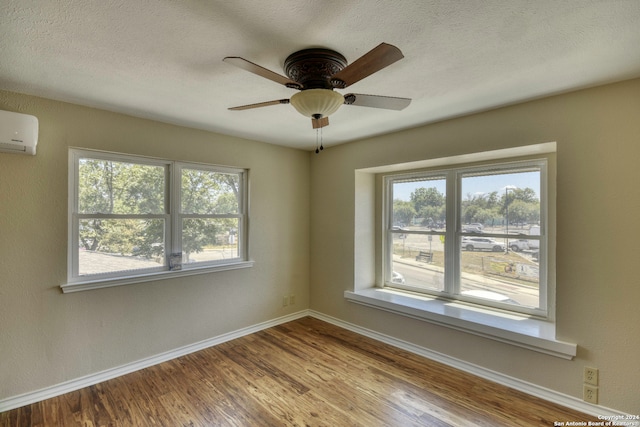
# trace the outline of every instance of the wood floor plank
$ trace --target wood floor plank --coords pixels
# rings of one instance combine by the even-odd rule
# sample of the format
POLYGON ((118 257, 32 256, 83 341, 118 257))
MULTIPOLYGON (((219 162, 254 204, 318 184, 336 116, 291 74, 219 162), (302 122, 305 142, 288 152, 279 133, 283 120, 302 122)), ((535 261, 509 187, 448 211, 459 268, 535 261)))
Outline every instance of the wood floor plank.
MULTIPOLYGON (((247 370, 231 358, 227 357, 222 357, 218 362, 216 369, 216 386, 223 390, 233 408, 233 413, 228 415, 243 421, 239 425, 245 426, 249 425, 272 426, 282 425, 277 416, 270 412, 256 397, 256 379, 262 377, 254 371, 247 370)), ((214 352, 220 352, 224 356, 227 351, 216 348, 214 352)), ((227 346, 221 345, 222 349, 227 346)))
MULTIPOLYGON (((336 392, 332 394, 326 394, 330 401, 343 403, 342 407, 336 402, 336 407, 349 412, 362 421, 369 420, 365 425, 370 425, 383 419, 391 413, 395 414, 394 424, 406 426, 415 425, 421 425, 417 415, 401 411, 387 411, 390 404, 384 391, 377 394, 372 392, 371 384, 365 384, 362 380, 362 376, 357 374, 359 367, 355 365, 343 365, 339 368, 340 355, 325 354, 321 355, 315 354, 314 358, 307 359, 305 364, 300 356, 302 352, 300 347, 295 347, 297 351, 292 363, 288 364, 290 370, 296 377, 308 377, 310 388, 315 389, 327 388, 327 383, 331 384, 330 389, 336 392), (353 396, 344 394, 344 390, 358 390, 353 396), (308 362, 313 360, 312 370, 309 370, 308 362)), ((272 351, 277 348, 274 340, 269 338, 274 336, 268 332, 260 335, 266 338, 264 343, 255 343, 251 348, 263 348, 265 352, 269 352, 273 357, 274 362, 285 366, 290 356, 284 352, 272 351)), ((283 341, 286 337, 280 337, 283 341)), ((295 348, 289 346, 285 348, 295 348)))
POLYGON ((283 324, 105 382, 0 414, 0 427, 45 426, 252 426, 268 427, 283 426, 317 427, 324 426, 400 427, 423 426, 446 427, 485 426, 552 426, 555 421, 596 421, 594 418, 466 373, 313 318, 307 317, 283 324))
MULTIPOLYGON (((303 319, 299 324, 307 326, 305 332, 289 331, 289 335, 302 337, 307 333, 313 333, 315 338, 313 345, 319 348, 326 347, 332 348, 336 342, 342 350, 341 358, 356 363, 367 364, 411 382, 420 388, 431 393, 430 399, 434 398, 433 394, 444 398, 438 400, 438 407, 448 407, 446 412, 450 415, 460 414, 466 419, 473 421, 468 424, 462 424, 459 417, 452 418, 453 425, 514 425, 514 420, 519 425, 553 425, 553 421, 558 420, 558 405, 548 412, 549 403, 494 383, 459 371, 450 367, 375 341, 343 329, 335 329, 331 325, 311 319, 303 319), (502 406, 512 408, 515 413, 496 411, 500 399, 508 399, 518 394, 517 404, 502 406), (489 392, 479 391, 481 387, 490 388, 489 392), (524 405, 524 412, 518 414, 518 409, 524 405)), ((584 414, 568 411, 563 417, 570 420, 572 415, 585 418, 584 414)))
POLYGON ((167 425, 162 421, 168 421, 170 418, 163 407, 159 407, 155 404, 157 395, 150 395, 146 393, 145 385, 142 380, 143 372, 139 371, 129 375, 123 376, 106 382, 114 395, 115 406, 120 408, 119 417, 123 426, 129 425, 144 426, 167 425))

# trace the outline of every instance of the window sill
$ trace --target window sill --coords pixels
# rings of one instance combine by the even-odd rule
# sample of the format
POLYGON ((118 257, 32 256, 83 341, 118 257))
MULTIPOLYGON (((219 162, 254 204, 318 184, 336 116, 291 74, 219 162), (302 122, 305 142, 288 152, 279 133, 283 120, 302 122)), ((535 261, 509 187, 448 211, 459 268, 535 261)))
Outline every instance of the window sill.
POLYGON ((344 295, 346 299, 352 302, 384 310, 462 331, 535 351, 570 360, 576 355, 577 344, 555 340, 555 323, 519 315, 494 311, 453 301, 440 300, 432 297, 412 295, 397 291, 377 288, 370 288, 356 291, 345 291, 344 295))
POLYGON ((214 272, 239 269, 252 267, 255 261, 241 261, 227 264, 197 268, 186 269, 177 271, 165 271, 141 275, 114 278, 89 280, 67 283, 60 286, 64 293, 76 292, 138 283, 183 277, 187 276, 205 274, 214 272))

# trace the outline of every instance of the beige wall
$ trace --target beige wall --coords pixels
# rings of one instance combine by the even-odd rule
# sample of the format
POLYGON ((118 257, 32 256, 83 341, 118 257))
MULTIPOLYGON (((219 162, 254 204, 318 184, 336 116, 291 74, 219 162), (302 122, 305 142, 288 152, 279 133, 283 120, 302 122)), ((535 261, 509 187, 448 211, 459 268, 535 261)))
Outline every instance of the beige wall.
POLYGON ((580 398, 582 394, 582 370, 585 365, 600 368, 600 405, 634 414, 640 412, 640 370, 637 363, 640 346, 640 261, 638 222, 640 218, 639 162, 640 158, 640 79, 548 98, 331 148, 311 160, 311 308, 335 317, 519 379, 580 398), (578 355, 572 362, 435 325, 347 302, 343 296, 344 290, 354 290, 354 229, 354 204, 355 169, 541 143, 557 141, 557 338, 578 343, 578 355))
POLYGON ((36 115, 40 121, 39 147, 36 157, 0 154, 0 400, 131 362, 305 308, 309 308, 526 381, 581 398, 583 365, 600 368, 600 404, 634 414, 640 410, 640 372, 636 361, 640 352, 640 281, 635 273, 639 260, 637 221, 640 216, 640 195, 637 163, 640 158, 640 79, 526 103, 327 149, 320 155, 144 120, 98 110, 0 91, 0 109, 36 115), (579 344, 576 360, 568 361, 344 301, 343 292, 354 288, 354 173, 356 169, 544 142, 557 141, 557 301, 558 337, 579 344), (252 268, 62 295, 58 286, 66 280, 67 214, 67 149, 71 146, 244 167, 251 169, 251 254, 257 265, 252 268), (296 293, 296 306, 281 308, 282 294, 296 293))
POLYGON ((309 156, 306 152, 168 125, 73 105, 0 91, 0 109, 36 115, 41 126, 36 157, 0 153, 0 400, 95 373, 288 314, 308 307, 309 275, 309 156), (62 295, 59 286, 66 281, 67 244, 67 155, 70 146, 250 168, 250 254, 256 265, 252 268, 207 274, 62 295), (296 294, 296 305, 282 308, 282 295, 296 294))

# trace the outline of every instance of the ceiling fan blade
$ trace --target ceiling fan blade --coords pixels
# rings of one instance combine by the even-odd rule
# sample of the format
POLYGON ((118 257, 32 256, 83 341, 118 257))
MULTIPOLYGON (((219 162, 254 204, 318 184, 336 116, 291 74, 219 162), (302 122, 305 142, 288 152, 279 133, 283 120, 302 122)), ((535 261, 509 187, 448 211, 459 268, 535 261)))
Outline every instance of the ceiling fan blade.
POLYGON ((301 85, 298 83, 286 77, 258 65, 240 57, 225 57, 223 61, 267 79, 294 89, 301 89, 301 85))
POLYGON ((312 118, 312 128, 315 129, 324 127, 329 125, 329 121, 328 117, 323 117, 319 119, 316 119, 312 118))
POLYGON ((344 96, 346 105, 351 105, 376 108, 395 110, 401 110, 407 107, 411 103, 411 99, 407 98, 393 97, 350 93, 344 96))
POLYGON ((400 49, 392 45, 386 43, 382 43, 331 77, 332 84, 337 88, 344 88, 355 83, 380 70, 390 65, 404 57, 400 49))
POLYGON ((281 104, 289 104, 289 99, 279 99, 281 100, 276 100, 246 105, 234 107, 229 108, 229 110, 235 111, 244 110, 262 107, 281 104))

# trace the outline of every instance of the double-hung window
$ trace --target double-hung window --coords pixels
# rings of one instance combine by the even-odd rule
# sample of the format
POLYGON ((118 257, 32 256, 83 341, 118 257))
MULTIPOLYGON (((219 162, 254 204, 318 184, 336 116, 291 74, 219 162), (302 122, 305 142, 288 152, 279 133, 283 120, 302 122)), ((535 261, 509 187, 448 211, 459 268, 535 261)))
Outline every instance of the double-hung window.
POLYGON ((388 175, 384 177, 385 195, 383 251, 383 274, 385 287, 419 293, 542 317, 548 317, 547 249, 547 166, 546 159, 515 162, 507 162, 478 166, 449 168, 388 175))
POLYGON ((181 274, 210 271, 248 265, 247 242, 247 170, 240 169, 86 150, 72 149, 70 153, 69 196, 69 227, 68 284, 62 288, 72 289, 79 284, 96 282, 120 284, 158 277, 170 277, 181 274))

